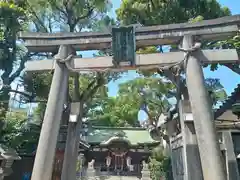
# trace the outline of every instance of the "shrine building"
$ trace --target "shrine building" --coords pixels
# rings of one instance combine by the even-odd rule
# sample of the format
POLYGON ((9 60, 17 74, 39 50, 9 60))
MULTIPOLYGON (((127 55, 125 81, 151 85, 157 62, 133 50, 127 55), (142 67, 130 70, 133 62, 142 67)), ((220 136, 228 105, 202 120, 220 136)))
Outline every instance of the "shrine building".
POLYGON ((147 129, 143 128, 135 127, 125 127, 119 128, 94 126, 90 126, 85 123, 83 130, 81 134, 80 151, 80 155, 83 162, 82 165, 81 172, 79 172, 78 176, 84 176, 88 177, 101 176, 120 176, 136 178, 150 179, 150 174, 148 168, 142 166, 147 163, 152 150, 161 143, 152 139, 147 129))
MULTIPOLYGON (((134 180, 137 179, 141 179, 150 180, 150 172, 147 165, 152 149, 158 146, 161 143, 152 139, 147 129, 139 127, 118 127, 120 128, 110 127, 94 126, 89 123, 84 123, 81 133, 80 132, 81 139, 79 143, 79 153, 76 173, 77 179, 93 179, 107 177, 107 179, 117 179, 121 178, 134 180)), ((35 156, 35 151, 27 154, 18 154, 21 156, 21 160, 13 163, 13 173, 5 178, 4 180, 30 180, 35 156)), ((61 175, 64 157, 65 144, 66 140, 67 126, 62 126, 60 130, 58 141, 53 169, 52 180, 61 180, 61 175)))

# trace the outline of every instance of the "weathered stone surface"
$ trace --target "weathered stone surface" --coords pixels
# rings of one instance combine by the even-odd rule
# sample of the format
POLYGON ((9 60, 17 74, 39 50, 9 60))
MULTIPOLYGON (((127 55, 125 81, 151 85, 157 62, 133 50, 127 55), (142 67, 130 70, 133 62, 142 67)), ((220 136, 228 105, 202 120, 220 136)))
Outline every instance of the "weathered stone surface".
MULTIPOLYGON (((201 36, 201 40, 212 39, 222 39, 238 31, 238 25, 240 21, 240 15, 237 15, 210 20, 205 20, 200 22, 194 23, 188 23, 174 24, 164 25, 145 27, 140 27, 136 29, 136 46, 139 47, 155 45, 177 44, 181 40, 182 36, 186 35, 190 35, 201 36)), ((51 33, 53 34, 45 33, 21 33, 20 38, 24 40, 26 45, 30 51, 35 51, 52 52, 57 51, 59 45, 72 45, 77 50, 89 50, 106 49, 111 47, 112 38, 110 32, 105 32, 101 33, 97 32, 82 32, 80 33, 51 33)))

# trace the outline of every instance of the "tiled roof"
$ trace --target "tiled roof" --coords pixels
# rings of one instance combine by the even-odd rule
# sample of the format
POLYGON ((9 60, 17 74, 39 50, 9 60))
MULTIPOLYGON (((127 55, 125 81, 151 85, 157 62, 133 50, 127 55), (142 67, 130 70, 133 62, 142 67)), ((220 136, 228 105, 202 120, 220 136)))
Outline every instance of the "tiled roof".
POLYGON ((237 98, 240 98, 240 84, 237 85, 237 86, 228 98, 223 104, 223 105, 218 108, 214 115, 216 121, 217 120, 226 120, 224 121, 228 120, 230 121, 237 120, 237 116, 232 113, 231 108, 232 110, 232 105, 236 102, 237 98))
POLYGON ((88 143, 91 144, 95 143, 98 144, 102 143, 107 142, 110 138, 115 137, 120 135, 121 137, 122 138, 127 140, 132 145, 147 144, 151 144, 158 143, 158 141, 154 141, 151 137, 147 129, 143 128, 122 127, 121 128, 105 127, 94 126, 96 127, 90 127, 88 133, 87 138, 86 138, 88 143))

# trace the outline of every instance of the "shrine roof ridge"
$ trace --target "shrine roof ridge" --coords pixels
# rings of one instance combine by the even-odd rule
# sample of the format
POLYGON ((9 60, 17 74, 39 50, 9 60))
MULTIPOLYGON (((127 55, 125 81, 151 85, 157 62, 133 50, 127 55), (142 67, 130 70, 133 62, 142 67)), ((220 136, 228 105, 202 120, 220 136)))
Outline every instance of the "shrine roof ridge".
POLYGON ((240 93, 240 82, 237 86, 228 98, 215 112, 214 114, 215 118, 216 119, 220 116, 236 101, 236 96, 237 98, 238 93, 240 93))
MULTIPOLYGON (((237 15, 227 16, 215 19, 205 20, 199 22, 191 23, 188 22, 184 23, 162 25, 160 25, 138 27, 137 27, 135 32, 138 33, 146 33, 150 31, 164 31, 177 30, 193 28, 200 28, 213 26, 217 26, 236 25, 236 24, 240 25, 240 14, 237 15)), ((20 32, 19 38, 24 39, 37 39, 66 38, 82 37, 91 36, 92 38, 100 36, 107 36, 111 35, 111 34, 110 30, 106 32, 67 32, 49 33, 29 32, 20 32)))
POLYGON ((99 143, 107 141, 111 138, 116 137, 120 137, 129 140, 130 144, 132 145, 147 144, 153 144, 158 142, 160 141, 155 141, 150 135, 150 134, 146 128, 132 127, 115 127, 95 126, 89 126, 87 135, 87 142, 90 144, 95 143, 99 143))
POLYGON ((91 128, 96 129, 104 129, 119 130, 147 130, 147 128, 141 127, 114 127, 102 126, 98 126, 94 125, 96 126, 91 126, 91 128))

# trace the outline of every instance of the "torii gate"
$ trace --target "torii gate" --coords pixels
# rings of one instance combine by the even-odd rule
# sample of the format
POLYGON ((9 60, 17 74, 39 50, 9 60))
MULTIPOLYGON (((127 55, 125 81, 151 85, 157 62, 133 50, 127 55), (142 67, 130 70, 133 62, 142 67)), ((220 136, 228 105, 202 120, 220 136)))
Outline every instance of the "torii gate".
MULTIPOLYGON (((136 55, 136 66, 132 67, 123 67, 115 68, 112 63, 112 57, 82 58, 70 55, 75 51, 82 50, 92 50, 110 48, 112 40, 110 33, 58 33, 54 34, 42 33, 21 33, 20 38, 24 40, 25 44, 29 51, 34 52, 53 52, 59 49, 55 65, 53 68, 54 60, 30 61, 26 63, 25 67, 27 72, 49 71, 54 68, 54 73, 41 132, 36 156, 32 176, 32 180, 50 180, 52 173, 54 157, 63 106, 68 84, 69 70, 79 71, 83 70, 98 71, 102 71, 106 70, 113 71, 118 71, 136 68, 145 69, 170 65, 182 62, 186 57, 186 65, 185 70, 190 102, 193 114, 201 162, 193 162, 194 164, 199 163, 201 164, 204 180, 226 180, 224 168, 221 159, 220 150, 216 135, 211 106, 208 98, 208 94, 204 85, 204 78, 201 63, 207 64, 216 63, 239 63, 239 57, 235 49, 221 50, 205 50, 193 49, 195 42, 206 40, 220 40, 234 34, 239 31, 240 15, 236 15, 212 20, 208 20, 195 23, 186 23, 136 28, 136 46, 140 47, 154 45, 182 44, 183 52, 174 52, 159 54, 136 55)), ((202 175, 196 174, 196 179, 203 179, 202 175)), ((200 48, 198 45, 194 48, 200 48)))

